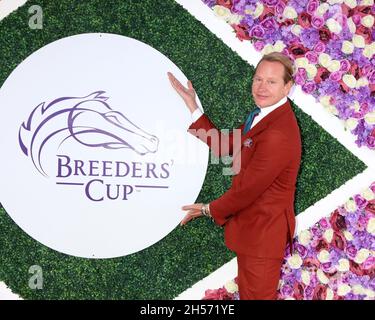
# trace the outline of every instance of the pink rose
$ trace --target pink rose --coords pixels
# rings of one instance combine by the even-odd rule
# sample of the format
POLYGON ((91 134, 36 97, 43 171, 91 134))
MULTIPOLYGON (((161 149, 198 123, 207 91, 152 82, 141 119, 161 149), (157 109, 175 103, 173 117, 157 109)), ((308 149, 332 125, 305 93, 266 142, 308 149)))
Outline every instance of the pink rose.
POLYGON ((319 29, 323 27, 325 23, 324 19, 322 17, 318 16, 313 16, 311 20, 311 24, 314 28, 319 29))
POLYGON ((346 239, 341 232, 334 231, 334 234, 332 240, 332 246, 333 246, 341 250, 344 250, 346 246, 346 239))
POLYGON ((298 17, 298 23, 301 27, 305 28, 309 28, 311 25, 311 15, 305 12, 302 12, 298 17))
POLYGON ((353 260, 349 260, 349 265, 350 265, 349 267, 350 271, 359 276, 363 276, 364 275, 364 271, 359 264, 355 263, 353 260))
POLYGON ((290 45, 290 47, 288 49, 289 53, 295 58, 299 57, 303 57, 307 51, 309 51, 308 49, 304 47, 301 43, 297 43, 290 45))
POLYGON ((323 27, 319 29, 319 34, 320 40, 324 43, 326 43, 332 38, 331 33, 327 27, 323 27))
POLYGON ((327 69, 323 67, 319 67, 317 70, 317 73, 314 78, 315 83, 319 84, 320 83, 325 80, 329 77, 330 73, 327 69))
POLYGON ((309 62, 313 64, 317 64, 318 62, 318 55, 314 52, 312 51, 310 51, 306 53, 305 56, 307 58, 309 62))
POLYGON ((320 53, 326 52, 325 51, 326 47, 324 43, 320 41, 318 42, 317 42, 313 49, 317 54, 320 53))
POLYGON ((346 59, 342 60, 340 62, 340 71, 344 72, 344 73, 350 70, 350 62, 346 59))
POLYGON ((243 25, 239 24, 240 25, 231 24, 232 28, 234 29, 236 33, 236 37, 241 41, 246 40, 250 40, 251 38, 248 33, 247 27, 243 25))
POLYGON ((308 13, 312 15, 315 12, 319 5, 320 4, 318 0, 310 0, 307 5, 307 9, 306 7, 308 13))
POLYGON ((362 36, 364 39, 366 44, 371 44, 372 42, 372 33, 370 29, 362 25, 361 25, 359 26, 358 26, 355 33, 362 36))
POLYGON ((232 1, 233 0, 217 0, 217 5, 223 6, 229 9, 231 9, 233 4, 232 1))
POLYGON ((332 228, 336 231, 344 230, 346 229, 346 225, 345 218, 338 213, 340 212, 336 209, 332 215, 330 219, 330 221, 332 228))
POLYGON ((293 288, 293 297, 297 300, 304 300, 304 289, 305 285, 301 283, 297 282, 295 282, 293 288))
POLYGON ((318 284, 315 288, 313 294, 313 300, 325 300, 326 298, 327 286, 326 286, 322 284, 318 284))
POLYGON ((367 203, 365 210, 366 211, 372 214, 375 214, 375 199, 371 200, 367 203))

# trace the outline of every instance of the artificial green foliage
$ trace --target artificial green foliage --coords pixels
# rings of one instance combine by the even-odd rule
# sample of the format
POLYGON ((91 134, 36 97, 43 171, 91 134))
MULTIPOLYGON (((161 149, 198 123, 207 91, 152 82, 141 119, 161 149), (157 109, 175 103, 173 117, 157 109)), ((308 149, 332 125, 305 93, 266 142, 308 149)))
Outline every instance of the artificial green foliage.
MULTIPOLYGON (((175 63, 193 83, 205 111, 219 128, 235 128, 245 120, 247 113, 255 106, 249 93, 254 69, 243 60, 178 4, 172 0, 109 0, 39 0, 29 2, 0 22, 0 86, 18 65, 33 52, 53 41, 76 34, 95 32, 119 34, 137 39, 157 49, 175 63), (42 6, 44 16, 43 30, 33 30, 28 27, 28 8, 34 4, 42 6)), ((28 236, 13 222, 4 209, 0 208, 0 280, 5 281, 13 291, 28 299, 172 299, 234 257, 234 253, 225 248, 223 237, 223 230, 206 219, 198 219, 183 227, 178 226, 166 237, 154 245, 142 251, 125 257, 113 259, 92 260, 68 256, 47 248, 28 236), (42 290, 31 290, 27 284, 31 275, 28 271, 31 265, 39 265, 43 268, 44 285, 42 290)), ((365 165, 355 157, 298 108, 293 106, 301 129, 303 144, 303 156, 296 194, 296 210, 297 214, 328 194, 365 169, 365 165)), ((208 202, 218 197, 230 187, 231 177, 222 175, 223 165, 209 164, 206 179, 196 202, 208 202)))

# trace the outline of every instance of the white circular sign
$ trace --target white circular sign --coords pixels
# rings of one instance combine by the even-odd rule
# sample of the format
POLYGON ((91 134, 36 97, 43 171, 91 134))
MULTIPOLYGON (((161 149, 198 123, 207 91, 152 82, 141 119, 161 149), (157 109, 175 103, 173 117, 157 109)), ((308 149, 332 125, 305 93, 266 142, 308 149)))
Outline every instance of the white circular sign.
POLYGON ((0 201, 9 215, 27 234, 48 247, 70 255, 89 258, 109 258, 127 255, 144 249, 160 240, 173 230, 185 215, 180 206, 194 203, 201 189, 206 173, 208 158, 208 147, 186 131, 192 119, 190 113, 170 84, 167 75, 169 70, 186 83, 186 77, 168 58, 144 43, 124 36, 109 34, 81 34, 53 42, 33 53, 14 70, 0 90, 0 103, 2 114, 0 122, 0 142, 2 153, 0 160, 0 201))

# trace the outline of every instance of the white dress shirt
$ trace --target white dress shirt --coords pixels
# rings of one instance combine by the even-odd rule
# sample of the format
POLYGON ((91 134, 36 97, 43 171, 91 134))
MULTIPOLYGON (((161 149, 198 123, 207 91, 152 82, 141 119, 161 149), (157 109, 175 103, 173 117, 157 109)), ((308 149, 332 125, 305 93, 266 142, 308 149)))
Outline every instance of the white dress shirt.
MULTIPOLYGON (((274 110, 287 102, 287 97, 283 98, 273 105, 266 107, 260 108, 260 113, 255 117, 251 126, 250 129, 252 128, 258 123, 265 117, 274 110)), ((192 122, 196 122, 199 118, 203 113, 198 107, 192 114, 191 112, 191 118, 192 122)))

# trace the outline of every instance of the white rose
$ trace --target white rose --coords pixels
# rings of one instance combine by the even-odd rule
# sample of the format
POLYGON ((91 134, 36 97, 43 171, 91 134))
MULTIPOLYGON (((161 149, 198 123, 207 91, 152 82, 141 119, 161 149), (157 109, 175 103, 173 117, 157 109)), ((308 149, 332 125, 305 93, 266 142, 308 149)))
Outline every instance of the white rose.
POLYGON ((283 50, 286 46, 283 41, 279 40, 278 39, 274 45, 273 44, 274 51, 278 52, 282 52, 283 50))
POLYGON ((352 241, 354 239, 353 236, 349 231, 345 230, 344 229, 343 234, 344 236, 347 241, 352 241))
POLYGON ((343 0, 329 0, 327 1, 330 5, 339 4, 343 3, 343 0))
POLYGON ((350 54, 353 53, 354 49, 354 46, 352 42, 345 40, 344 42, 343 40, 341 51, 346 54, 350 54))
POLYGON ((218 17, 226 21, 228 21, 227 20, 231 14, 231 10, 223 6, 217 5, 216 5, 212 7, 214 14, 218 17))
POLYGON ((228 23, 231 24, 239 24, 243 18, 243 16, 238 14, 231 14, 227 20, 228 23))
POLYGON ((345 207, 347 211, 352 212, 354 212, 357 208, 355 201, 351 199, 352 200, 348 200, 345 204, 345 207))
POLYGON ((341 284, 338 286, 337 293, 340 296, 344 296, 352 291, 351 290, 351 289, 349 285, 345 284, 341 284))
POLYGON ((362 53, 366 58, 371 59, 372 57, 375 53, 375 42, 372 43, 368 45, 365 45, 364 49, 363 49, 362 53))
POLYGON ((293 7, 289 6, 287 6, 284 8, 283 15, 284 17, 289 19, 293 19, 297 18, 298 15, 296 11, 293 7))
POLYGON ((326 296, 326 300, 333 300, 334 296, 334 293, 332 289, 328 288, 327 287, 326 296))
POLYGON ((340 260, 339 258, 337 270, 341 272, 345 272, 349 271, 350 265, 349 260, 344 258, 341 258, 340 260))
POLYGON ((365 289, 364 292, 368 298, 373 299, 374 299, 375 296, 375 292, 373 290, 369 289, 365 289))
POLYGON ((355 101, 351 107, 353 109, 357 112, 359 112, 360 108, 360 105, 358 101, 355 101))
POLYGON ((356 88, 362 87, 363 86, 367 86, 369 83, 367 78, 366 77, 362 77, 358 79, 356 83, 356 88))
POLYGON ((310 242, 312 236, 309 230, 304 230, 299 233, 298 238, 299 243, 303 245, 303 246, 307 246, 310 242))
POLYGON ((367 6, 372 6, 374 4, 374 0, 362 0, 360 4, 360 5, 367 6))
POLYGON ((371 124, 375 124, 375 111, 371 112, 370 112, 366 114, 364 118, 366 122, 366 123, 371 124))
POLYGON ((369 257, 370 253, 371 252, 367 249, 363 248, 358 251, 354 260, 357 264, 361 264, 362 263, 369 257))
POLYGON ((291 29, 291 31, 294 35, 299 36, 302 30, 302 27, 299 25, 293 25, 291 29))
POLYGON ((230 281, 228 281, 224 286, 226 290, 230 293, 233 293, 238 291, 238 285, 232 280, 230 281))
POLYGON ((317 70, 316 66, 312 64, 308 64, 306 68, 307 76, 309 79, 313 79, 316 75, 317 74, 317 70))
POLYGON ((341 61, 336 60, 332 60, 330 65, 329 65, 327 69, 331 72, 334 72, 340 70, 341 65, 340 62, 341 61))
POLYGON ((353 286, 352 289, 354 294, 359 295, 365 295, 365 291, 363 287, 361 285, 357 284, 353 286))
POLYGON ((319 63, 324 67, 328 68, 327 67, 331 64, 331 58, 328 54, 324 53, 321 53, 318 58, 319 63))
POLYGON ((302 261, 301 257, 297 254, 293 254, 292 256, 287 259, 287 262, 289 266, 293 269, 299 269, 301 266, 303 261, 302 261))
POLYGON ((266 44, 262 50, 261 49, 261 54, 264 55, 266 55, 270 53, 274 52, 274 48, 272 44, 267 44, 267 46, 266 44))
POLYGON ((349 29, 349 30, 353 35, 356 31, 356 26, 351 17, 347 19, 347 25, 349 29))
POLYGON ((304 270, 301 273, 301 278, 303 283, 307 286, 309 285, 310 281, 310 275, 308 271, 304 270))
POLYGON ((367 232, 373 235, 375 235, 375 218, 373 217, 372 216, 369 220, 366 228, 367 232))
POLYGON ((360 35, 354 34, 352 40, 353 43, 355 47, 360 48, 364 48, 365 46, 365 39, 360 35))
POLYGON ((329 30, 332 32, 336 34, 338 34, 342 31, 342 27, 341 26, 335 19, 331 18, 329 18, 326 22, 326 24, 329 30))
POLYGON ((365 15, 367 16, 362 17, 361 22, 362 25, 368 28, 371 28, 373 26, 374 22, 374 16, 370 15, 365 15))
POLYGON ((358 123, 358 119, 354 118, 350 118, 345 121, 345 127, 351 131, 355 129, 357 127, 358 123))
POLYGON ((319 281, 323 284, 327 284, 329 283, 329 279, 328 278, 321 269, 318 269, 317 272, 317 277, 319 281))
POLYGON ((294 61, 296 67, 299 68, 306 68, 309 64, 309 63, 308 59, 304 57, 302 57, 295 59, 295 63, 294 61))
POLYGON ((316 14, 319 16, 323 16, 327 10, 328 10, 330 6, 326 3, 321 3, 323 4, 319 5, 316 11, 316 14))
POLYGON ((264 9, 264 5, 260 2, 258 2, 255 10, 253 14, 252 14, 255 19, 257 18, 263 13, 264 9))
POLYGON ((330 228, 326 230, 323 235, 323 237, 329 244, 332 241, 333 235, 334 234, 333 229, 330 228))
POLYGON ((350 88, 355 88, 356 86, 357 81, 356 80, 354 76, 350 74, 345 74, 342 78, 343 82, 350 88))
POLYGON ((328 105, 330 106, 326 107, 327 111, 332 114, 336 115, 340 114, 339 113, 337 109, 334 105, 328 105))
POLYGON ((318 253, 317 257, 320 262, 324 263, 329 262, 330 258, 329 253, 327 250, 322 250, 318 253))
POLYGON ((357 5, 357 1, 355 0, 344 0, 344 3, 349 7, 352 9, 356 7, 357 5))
POLYGON ((319 100, 319 101, 323 106, 328 107, 330 104, 331 106, 330 102, 330 98, 332 97, 328 96, 322 96, 319 100))
POLYGON ((374 192, 369 188, 367 188, 361 192, 361 196, 367 200, 368 201, 369 201, 375 198, 374 192))

